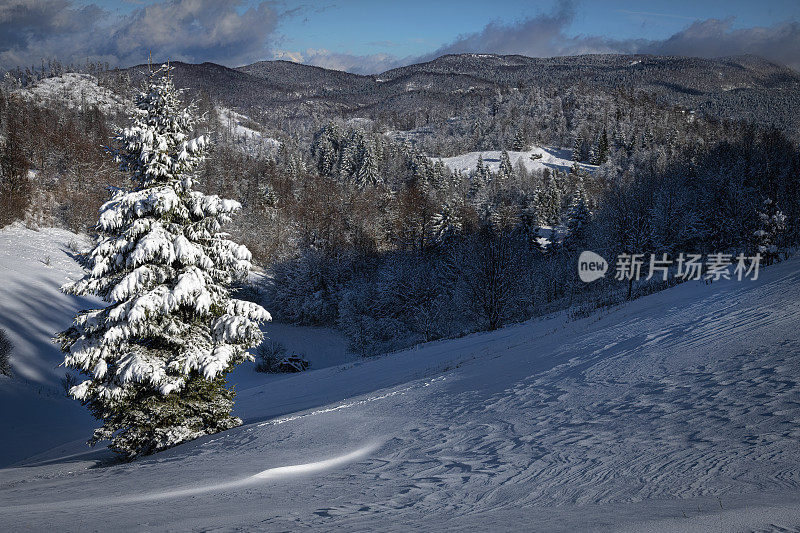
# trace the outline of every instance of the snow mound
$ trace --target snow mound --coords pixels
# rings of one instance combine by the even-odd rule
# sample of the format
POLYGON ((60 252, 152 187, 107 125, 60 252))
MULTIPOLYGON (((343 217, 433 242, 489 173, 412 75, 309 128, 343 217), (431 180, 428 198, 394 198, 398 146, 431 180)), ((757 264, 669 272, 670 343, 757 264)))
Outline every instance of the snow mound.
POLYGON ((96 77, 85 74, 73 73, 66 73, 60 76, 43 79, 29 87, 14 92, 28 100, 44 103, 46 105, 65 105, 70 108, 82 108, 97 106, 103 113, 114 113, 129 114, 133 112, 133 105, 130 101, 99 85, 96 77))

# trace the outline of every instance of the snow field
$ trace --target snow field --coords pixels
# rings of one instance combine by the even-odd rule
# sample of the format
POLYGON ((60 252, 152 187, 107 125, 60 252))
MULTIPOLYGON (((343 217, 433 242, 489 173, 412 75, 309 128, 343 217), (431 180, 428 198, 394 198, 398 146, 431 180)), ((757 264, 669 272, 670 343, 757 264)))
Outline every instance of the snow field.
MULTIPOLYGON (((571 151, 550 147, 534 147, 529 151, 508 151, 510 162, 515 169, 520 162, 527 171, 541 170, 548 168, 552 170, 569 171, 575 162, 571 160, 571 151), (531 155, 542 155, 540 159, 531 159, 531 155)), ((485 166, 495 174, 499 171, 501 151, 486 151, 482 152, 471 152, 448 158, 442 158, 443 163, 452 171, 472 172, 476 169, 478 158, 482 157, 485 166)), ((581 168, 587 171, 593 171, 598 167, 588 164, 580 163, 581 168)))
MULTIPOLYGON (((492 530, 791 531, 800 516, 800 349, 800 260, 793 259, 763 270, 758 281, 685 284, 573 322, 559 316, 453 340, 436 342, 385 356, 315 368, 303 374, 275 376, 239 391, 236 409, 247 425, 203 438, 128 464, 109 463, 108 452, 86 452, 64 440, 60 447, 0 471, 0 520, 12 528, 104 528, 112 515, 115 529, 342 529, 350 531, 419 529, 435 520, 437 530, 492 530)), ((0 242, 32 258, 41 253, 21 229, 21 233, 0 242)), ((30 308, 27 323, 68 320, 69 316, 47 317, 56 308, 30 308)), ((55 278, 34 288, 48 302, 57 296, 55 278)), ((38 280, 40 267, 20 259, 21 278, 38 280)), ((39 437, 11 433, 14 443, 39 437)), ((35 339, 46 327, 25 331, 35 339)))

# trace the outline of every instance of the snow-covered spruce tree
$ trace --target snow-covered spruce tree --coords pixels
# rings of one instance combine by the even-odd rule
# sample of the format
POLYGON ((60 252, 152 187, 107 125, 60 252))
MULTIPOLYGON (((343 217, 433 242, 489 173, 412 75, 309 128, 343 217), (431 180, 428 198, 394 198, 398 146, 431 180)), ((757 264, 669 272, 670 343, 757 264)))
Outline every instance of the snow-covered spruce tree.
POLYGON ((189 138, 194 122, 192 107, 183 108, 170 77, 170 67, 163 67, 151 75, 148 85, 135 102, 138 109, 133 126, 118 132, 114 154, 122 169, 130 173, 138 187, 131 191, 118 191, 100 210, 97 242, 89 257, 89 270, 84 278, 61 288, 70 294, 99 296, 110 304, 106 308, 79 312, 71 327, 57 336, 65 355, 65 365, 81 372, 87 379, 70 389, 70 395, 83 402, 102 423, 88 444, 110 439, 110 448, 129 459, 242 424, 231 414, 234 392, 226 387, 226 374, 237 364, 252 358, 246 351, 262 342, 259 322, 271 319, 268 312, 256 304, 231 298, 228 288, 235 276, 250 269, 250 251, 230 240, 219 229, 241 205, 193 190, 195 172, 209 143, 205 137, 189 138))
POLYGON ((577 252, 581 247, 586 245, 588 238, 588 228, 591 218, 591 214, 588 208, 588 200, 584 188, 582 179, 579 178, 568 210, 566 223, 567 231, 563 244, 568 251, 573 252, 577 252))
POLYGON ((356 185, 360 188, 364 188, 368 185, 373 185, 378 183, 379 179, 379 171, 375 145, 372 141, 365 141, 362 150, 362 161, 361 166, 355 178, 356 185))
POLYGON ((555 226, 559 224, 561 215, 562 203, 562 194, 555 175, 548 173, 545 176, 543 185, 536 191, 536 196, 535 201, 538 208, 537 213, 539 218, 538 223, 539 226, 555 226))
POLYGON ((511 177, 513 173, 513 169, 508 152, 506 150, 502 150, 500 160, 500 164, 498 177, 501 181, 502 184, 511 177))
POLYGON ((763 203, 763 208, 758 213, 760 225, 759 229, 754 232, 757 250, 761 255, 765 265, 770 265, 779 260, 779 248, 778 244, 785 229, 786 223, 786 217, 776 204, 770 198, 766 198, 763 203))
POLYGON ((446 244, 461 232, 463 228, 462 205, 458 198, 449 198, 442 206, 438 212, 433 215, 431 222, 431 232, 433 240, 442 245, 446 244))
POLYGON ((573 161, 582 161, 584 146, 584 141, 582 136, 579 132, 575 138, 573 143, 572 156, 573 161))
POLYGON ((609 148, 609 144, 607 130, 604 126, 603 131, 598 140, 598 144, 594 159, 592 164, 601 165, 606 162, 608 158, 609 148))

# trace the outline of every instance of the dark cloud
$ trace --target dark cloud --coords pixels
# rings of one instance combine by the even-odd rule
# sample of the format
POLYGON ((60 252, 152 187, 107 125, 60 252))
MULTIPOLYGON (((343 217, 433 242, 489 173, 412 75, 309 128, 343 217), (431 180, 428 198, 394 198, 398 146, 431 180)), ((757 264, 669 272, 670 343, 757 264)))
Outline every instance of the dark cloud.
POLYGON ((563 32, 575 17, 574 2, 564 1, 551 13, 525 19, 517 23, 507 24, 496 22, 490 22, 479 32, 461 35, 452 42, 443 46, 429 54, 424 55, 420 59, 424 61, 447 54, 478 53, 517 54, 535 57, 546 57, 566 54, 568 50, 579 50, 580 46, 574 39, 566 37, 563 32))
POLYGON ((236 65, 262 59, 267 49, 269 38, 277 26, 278 16, 269 3, 263 2, 241 14, 237 10, 242 2, 238 0, 174 0, 141 8, 122 20, 120 26, 113 29, 111 40, 114 53, 124 64, 142 61, 150 50, 158 60, 169 59, 195 62, 208 61, 231 65, 236 65))
POLYGON ((23 43, 45 39, 54 34, 79 34, 87 22, 90 26, 95 23, 105 15, 105 11, 94 5, 74 8, 65 0, 11 2, 0 6, 0 46, 4 49, 23 43))
POLYGON ((43 57, 53 57, 60 52, 82 55, 87 52, 87 29, 95 28, 109 14, 95 5, 76 7, 68 0, 13 0, 0 5, 0 67, 6 67, 36 63, 43 57))
POLYGON ((69 0, 14 0, 0 7, 0 68, 37 63, 40 59, 57 58, 63 61, 104 60, 116 65, 128 65, 145 62, 150 52, 156 61, 171 59, 195 62, 212 61, 229 65, 236 65, 261 59, 267 55, 269 40, 277 26, 279 16, 269 2, 263 2, 240 13, 241 0, 171 0, 138 8, 126 16, 112 18, 109 13, 94 5, 79 7, 69 0))
MULTIPOLYGON (((308 50, 304 52, 279 51, 277 57, 313 65, 364 74, 381 72, 404 65, 431 60, 444 54, 477 53, 520 54, 532 56, 548 56, 569 54, 571 50, 579 49, 574 40, 563 36, 563 29, 570 24, 574 17, 574 6, 572 2, 561 2, 553 13, 540 15, 515 24, 503 24, 495 21, 487 24, 481 32, 461 35, 451 43, 443 46, 433 52, 421 56, 401 58, 391 54, 355 55, 351 54, 331 52, 327 50, 308 50)), ((598 43, 593 43, 591 47, 578 53, 591 53, 598 50, 598 43)))
MULTIPOLYGON (((516 24, 489 23, 481 32, 461 35, 454 41, 424 56, 400 58, 391 54, 356 55, 332 52, 325 50, 308 50, 304 52, 279 51, 281 57, 313 65, 364 74, 380 72, 403 65, 430 60, 445 54, 476 53, 521 54, 533 56, 550 56, 566 54, 565 40, 570 41, 563 34, 563 29, 570 24, 574 16, 574 3, 565 1, 560 3, 555 12, 527 19, 516 24)), ((595 51, 595 46, 582 53, 589 53, 595 51)), ((570 49, 578 49, 574 46, 570 49)))

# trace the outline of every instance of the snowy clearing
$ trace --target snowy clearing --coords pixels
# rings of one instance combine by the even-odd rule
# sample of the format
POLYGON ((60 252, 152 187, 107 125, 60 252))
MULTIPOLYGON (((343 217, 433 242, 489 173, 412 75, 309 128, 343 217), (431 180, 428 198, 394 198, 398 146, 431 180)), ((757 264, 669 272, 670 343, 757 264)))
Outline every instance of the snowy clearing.
MULTIPOLYGON (((386 356, 333 364, 345 352, 334 349, 327 365, 301 374, 274 376, 238 391, 236 414, 246 419, 243 427, 206 437, 128 464, 113 464, 109 452, 82 447, 92 422, 77 402, 43 392, 57 384, 59 355, 47 340, 83 303, 56 292, 64 275, 78 273, 61 247, 71 234, 57 230, 31 231, 19 226, 0 231, 3 285, 0 322, 22 346, 14 369, 26 380, 0 378, 3 413, 41 409, 3 429, 7 449, 27 449, 27 459, 0 471, 0 520, 9 530, 145 529, 150 530, 237 529, 282 530, 309 527, 355 531, 420 529, 435 515, 438 530, 502 530, 749 531, 792 530, 800 521, 800 306, 800 258, 765 269, 757 281, 684 284, 572 323, 560 316, 454 340, 436 342, 386 356), (51 450, 35 449, 47 433, 51 450), (39 261, 44 254, 51 255, 50 267, 39 261)), ((325 344, 332 333, 308 330, 308 346, 325 344)))
MULTIPOLYGON (((551 147, 534 147, 528 151, 508 151, 509 156, 512 166, 516 168, 518 164, 522 164, 527 171, 540 170, 547 168, 552 170, 569 171, 575 162, 571 160, 572 155, 570 150, 551 147), (531 159, 535 155, 542 155, 540 159, 531 159)), ((471 152, 448 158, 440 158, 451 171, 473 172, 476 168, 479 157, 483 158, 484 165, 490 170, 495 173, 499 171, 501 151, 485 151, 483 152, 471 152)), ((578 163, 582 169, 589 172, 596 170, 597 166, 584 163, 578 163)))

